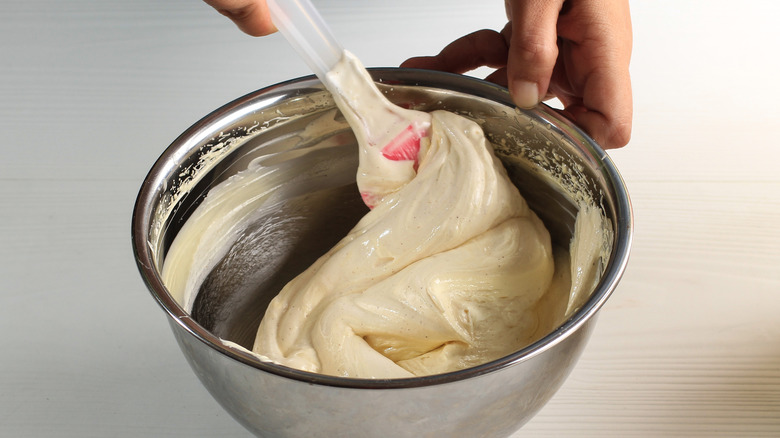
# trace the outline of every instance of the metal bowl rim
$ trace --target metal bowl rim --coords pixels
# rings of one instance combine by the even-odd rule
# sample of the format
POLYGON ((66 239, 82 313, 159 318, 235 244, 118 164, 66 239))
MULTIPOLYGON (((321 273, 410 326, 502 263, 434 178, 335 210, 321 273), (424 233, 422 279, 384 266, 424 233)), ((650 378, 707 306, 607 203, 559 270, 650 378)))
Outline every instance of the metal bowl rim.
MULTIPOLYGON (((302 371, 271 363, 261 361, 245 351, 225 344, 189 316, 169 294, 154 266, 152 254, 146 239, 148 235, 150 210, 153 203, 157 185, 172 157, 186 143, 240 108, 248 106, 261 97, 277 90, 303 86, 323 88, 315 76, 309 75, 274 84, 244 95, 213 111, 195 123, 170 144, 151 168, 139 191, 132 215, 131 234, 134 257, 142 278, 153 297, 177 325, 200 341, 218 352, 253 368, 287 378, 310 384, 360 389, 402 389, 451 383, 498 371, 542 354, 567 338, 595 315, 614 291, 627 265, 633 231, 633 214, 629 196, 622 178, 612 160, 589 136, 556 110, 543 104, 531 110, 522 110, 533 117, 574 134, 580 140, 581 146, 601 164, 616 200, 615 210, 617 219, 612 254, 604 276, 586 303, 558 328, 537 341, 507 356, 467 369, 435 375, 397 379, 361 379, 332 376, 302 371)), ((515 108, 506 88, 475 78, 437 71, 397 68, 369 68, 370 73, 379 81, 407 81, 400 85, 424 86, 473 95, 515 108)))

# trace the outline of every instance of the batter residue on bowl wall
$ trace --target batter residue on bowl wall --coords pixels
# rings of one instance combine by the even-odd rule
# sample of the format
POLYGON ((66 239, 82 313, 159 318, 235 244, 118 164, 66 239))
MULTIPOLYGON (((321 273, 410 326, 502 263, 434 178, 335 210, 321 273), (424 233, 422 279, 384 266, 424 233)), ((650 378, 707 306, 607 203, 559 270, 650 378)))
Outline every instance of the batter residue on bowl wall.
MULTIPOLYGON (((259 358, 302 370, 333 375, 362 378, 399 378, 441 373, 470 367, 511 354, 543 336, 577 308, 591 292, 604 268, 599 264, 608 228, 600 209, 582 203, 570 249, 552 247, 549 232, 513 185, 478 124, 468 119, 445 111, 431 112, 430 136, 422 140, 418 154, 406 163, 405 178, 383 174, 384 168, 361 168, 362 178, 384 182, 382 195, 371 200, 373 208, 339 243, 288 284, 270 304, 260 324, 253 350, 259 358)), ((179 304, 189 312, 202 281, 260 209, 273 208, 275 191, 289 176, 270 165, 256 163, 213 189, 177 235, 166 258, 163 273, 166 286, 179 304)), ((344 68, 363 68, 349 58, 344 68)), ((351 124, 354 118, 341 106, 351 124)))

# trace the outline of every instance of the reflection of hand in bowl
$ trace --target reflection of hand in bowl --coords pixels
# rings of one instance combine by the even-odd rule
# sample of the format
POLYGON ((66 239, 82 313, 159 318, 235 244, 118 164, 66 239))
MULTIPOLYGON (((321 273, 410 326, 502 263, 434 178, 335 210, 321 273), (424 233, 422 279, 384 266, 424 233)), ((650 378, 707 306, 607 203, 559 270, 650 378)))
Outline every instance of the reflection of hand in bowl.
POLYGON ((440 73, 391 69, 373 71, 374 76, 392 85, 386 89, 390 100, 426 110, 445 109, 462 113, 480 122, 512 179, 550 231, 554 244, 569 245, 580 195, 587 194, 601 206, 614 231, 614 241, 603 278, 586 303, 537 342, 503 358, 462 371, 407 379, 381 380, 348 379, 302 372, 260 361, 240 348, 224 344, 219 337, 250 348, 263 309, 276 291, 343 236, 365 211, 354 187, 356 148, 346 123, 336 116, 330 96, 311 79, 293 81, 260 91, 233 102, 204 119, 175 141, 150 172, 140 192, 133 221, 134 246, 139 267, 154 296, 170 316, 174 334, 199 378, 219 402, 247 428, 260 435, 289 436, 369 436, 408 435, 499 436, 509 434, 530 418, 555 392, 573 366, 593 325, 592 318, 616 285, 627 259, 631 220, 627 195, 610 160, 575 128, 545 109, 516 113, 505 90, 477 80, 440 73), (192 318, 171 298, 160 279, 160 267, 173 238, 209 189, 242 169, 254 158, 300 168, 296 181, 286 181, 285 194, 309 194, 258 216, 257 226, 234 245, 229 258, 216 259, 193 304, 192 318), (320 183, 308 188, 295 183, 315 175, 320 183), (334 113, 328 124, 320 122, 326 112, 334 113))

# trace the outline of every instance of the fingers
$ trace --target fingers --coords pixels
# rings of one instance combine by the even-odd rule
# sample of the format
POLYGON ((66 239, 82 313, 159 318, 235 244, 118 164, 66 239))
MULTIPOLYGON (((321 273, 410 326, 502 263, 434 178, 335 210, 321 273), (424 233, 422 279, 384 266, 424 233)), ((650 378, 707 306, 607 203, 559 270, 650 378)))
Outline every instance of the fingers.
MULTIPOLYGON (((460 38, 448 45, 436 56, 411 58, 400 66, 463 73, 485 66, 498 69, 485 79, 508 87, 513 100, 519 107, 531 108, 551 93, 556 95, 564 104, 567 113, 597 141, 605 148, 620 147, 628 143, 631 134, 632 104, 631 87, 628 67, 631 51, 631 23, 627 0, 521 0, 504 0, 510 23, 500 33, 490 30, 481 30, 460 38)), ((243 31, 255 37, 276 32, 265 0, 203 0, 233 21, 243 31)))
POLYGON ((586 80, 581 98, 574 99, 566 105, 566 99, 562 99, 567 111, 577 124, 587 132, 603 147, 607 149, 625 146, 629 141, 631 136, 633 111, 631 85, 628 68, 621 69, 609 64, 591 71, 586 80))
POLYGON ((499 68, 490 74, 485 78, 486 81, 491 82, 506 88, 508 84, 507 83, 507 76, 506 67, 502 67, 504 68, 499 68))
POLYGON ((464 73, 480 66, 488 66, 498 69, 485 79, 508 87, 515 103, 522 108, 531 108, 543 99, 555 95, 562 101, 568 115, 604 148, 623 147, 630 139, 632 123, 632 100, 629 67, 632 43, 630 14, 627 0, 516 0, 505 0, 509 23, 500 34, 489 30, 478 31, 460 38, 449 45, 436 56, 412 58, 403 63, 401 67, 414 67, 464 73))
POLYGON ((508 86, 511 95, 516 104, 523 108, 530 108, 539 103, 546 94, 558 54, 557 43, 557 21, 564 0, 510 0, 506 2, 507 14, 513 24, 509 42, 509 51, 507 64, 508 86))
POLYGON ((464 36, 447 45, 437 56, 419 57, 411 58, 401 64, 401 67, 419 68, 451 72, 461 74, 482 66, 497 68, 505 67, 508 48, 503 36, 499 33, 492 30, 480 30, 464 36))
POLYGON ((271 20, 267 5, 265 0, 204 0, 205 2, 230 19, 237 25, 239 29, 248 34, 254 36, 262 36, 270 34, 277 30, 271 20))
POLYGON ((627 145, 631 137, 632 123, 632 111, 630 106, 627 111, 602 112, 593 110, 584 105, 577 104, 566 108, 566 111, 578 126, 585 130, 597 143, 605 149, 618 148, 627 145))
POLYGON ((629 68, 631 54, 632 36, 629 7, 627 0, 595 0, 577 2, 570 12, 559 19, 559 34, 563 39, 561 43, 562 56, 554 78, 555 91, 576 123, 582 127, 604 148, 622 147, 628 143, 631 135, 633 110, 631 84, 629 68))

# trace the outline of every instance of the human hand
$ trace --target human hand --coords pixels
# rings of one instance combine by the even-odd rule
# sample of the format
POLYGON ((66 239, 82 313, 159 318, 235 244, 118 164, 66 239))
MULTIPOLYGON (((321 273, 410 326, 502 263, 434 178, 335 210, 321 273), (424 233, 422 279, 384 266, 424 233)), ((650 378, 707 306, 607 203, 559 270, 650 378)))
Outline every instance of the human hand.
POLYGON ((436 56, 411 58, 403 63, 402 67, 422 68, 464 73, 483 65, 497 70, 485 79, 508 87, 515 103, 522 108, 530 108, 544 99, 555 96, 563 103, 565 113, 606 149, 625 146, 630 138, 632 122, 632 96, 629 70, 632 42, 632 33, 628 0, 505 0, 509 22, 500 33, 490 30, 481 30, 460 38, 447 46, 436 56))
POLYGON ((276 28, 271 19, 267 4, 265 0, 204 0, 205 2, 230 19, 243 31, 248 34, 254 36, 264 36, 275 32, 276 28))

